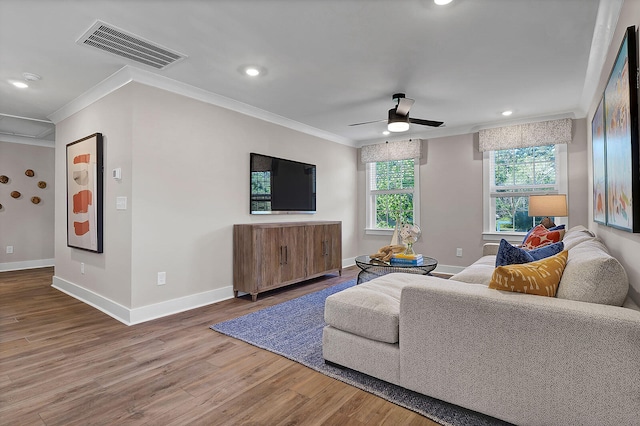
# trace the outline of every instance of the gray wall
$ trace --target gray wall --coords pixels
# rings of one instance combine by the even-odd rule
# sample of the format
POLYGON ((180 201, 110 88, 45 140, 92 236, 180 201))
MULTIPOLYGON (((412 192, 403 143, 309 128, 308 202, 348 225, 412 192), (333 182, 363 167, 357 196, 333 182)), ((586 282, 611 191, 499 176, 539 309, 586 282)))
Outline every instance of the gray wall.
POLYGON ((7 184, 0 184, 0 202, 3 206, 0 210, 0 271, 53 265, 54 251, 54 150, 50 147, 4 142, 0 141, 0 175, 7 175, 10 179, 7 184), (10 196, 11 191, 18 191, 22 194, 20 198, 15 199, 10 196), (37 195, 42 201, 38 204, 33 204, 30 199, 37 195), (34 177, 25 176, 26 169, 32 169, 35 173, 34 177), (42 189, 37 186, 39 181, 46 181, 47 187, 42 189), (13 254, 6 254, 6 246, 13 246, 13 254))
MULTIPOLYGON (((206 298, 198 296, 222 290, 225 298, 232 296, 232 224, 237 223, 318 220, 340 220, 343 224, 343 258, 355 257, 357 253, 356 226, 356 149, 325 140, 184 96, 134 82, 126 85, 59 123, 56 130, 56 165, 64 165, 64 145, 94 132, 103 132, 105 148, 104 254, 96 254, 66 247, 63 202, 56 206, 56 276, 54 280, 90 298, 94 293, 129 310, 181 300, 193 307, 206 298), (249 215, 249 152, 255 152, 317 164, 317 215, 249 215), (128 200, 128 210, 115 210, 115 199, 125 195, 128 200), (161 287, 156 284, 157 272, 167 272, 167 284, 161 287), (111 169, 122 168, 122 181, 111 179, 111 169), (80 273, 80 263, 85 263, 85 274, 80 273)), ((64 167, 58 167, 55 180, 64 183, 64 167)), ((63 184, 57 191, 58 199, 64 199, 63 184)))
MULTIPOLYGON (((478 150, 477 133, 454 136, 430 139, 423 142, 423 156, 420 163, 420 225, 423 235, 415 245, 416 251, 439 260, 438 272, 455 272, 469 265, 482 256, 483 236, 483 166, 482 155, 478 150), (456 257, 456 248, 463 248, 463 257, 456 257)), ((572 141, 568 146, 569 226, 588 225, 587 156, 586 119, 574 120, 572 141)), ((359 163, 358 168, 360 253, 375 253, 379 247, 389 244, 390 236, 364 235, 365 219, 365 166, 359 163)))
MULTIPOLYGON (((636 303, 640 304, 640 255, 640 234, 634 234, 618 230, 593 222, 593 212, 591 196, 589 199, 588 213, 589 217, 589 228, 602 238, 614 256, 622 263, 629 277, 631 285, 630 295, 636 303)), ((591 194, 593 180, 591 165, 592 158, 591 145, 591 121, 607 82, 609 74, 626 30, 627 26, 635 25, 637 30, 640 23, 640 1, 632 1, 626 0, 623 5, 612 42, 607 53, 607 58, 603 67, 595 97, 592 101, 589 111, 586 126, 589 135, 587 164, 589 168, 588 183, 588 190, 591 194)))

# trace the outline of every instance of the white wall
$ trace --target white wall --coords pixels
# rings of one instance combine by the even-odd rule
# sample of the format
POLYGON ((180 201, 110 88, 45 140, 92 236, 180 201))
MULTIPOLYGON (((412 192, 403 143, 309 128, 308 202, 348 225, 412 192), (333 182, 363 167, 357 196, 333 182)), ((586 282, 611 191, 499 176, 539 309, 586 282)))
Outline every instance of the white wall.
MULTIPOLYGON (((58 124, 56 138, 59 150, 55 163, 64 164, 64 145, 94 132, 103 132, 105 143, 105 187, 104 254, 95 254, 67 248, 64 233, 64 207, 60 206, 56 220, 56 283, 58 287, 97 306, 124 321, 132 323, 232 297, 232 225, 236 223, 323 220, 341 220, 343 228, 343 259, 354 258, 357 253, 357 242, 354 237, 357 205, 353 195, 356 191, 356 149, 312 136, 204 102, 133 81, 58 124), (249 215, 249 152, 256 152, 317 165, 317 215, 249 215), (115 211, 115 196, 128 196, 128 211, 115 211), (110 177, 110 170, 122 167, 123 178, 119 183, 110 177), (156 284, 157 272, 166 272, 167 282, 163 287, 156 284), (85 275, 80 274, 80 262, 85 262, 85 275)), ((65 179, 62 170, 57 179, 65 179)))
MULTIPOLYGON (((629 277, 631 286, 629 294, 636 303, 640 303, 640 245, 640 234, 634 234, 618 230, 593 222, 593 204, 590 196, 588 209, 589 219, 589 228, 603 240, 612 253, 623 265, 629 277)), ((623 5, 612 41, 607 53, 607 57, 602 70, 597 90, 589 111, 586 126, 588 134, 588 165, 589 169, 588 182, 588 192, 592 192, 593 178, 591 167, 592 156, 591 145, 591 128, 590 124, 605 87, 616 56, 626 30, 627 26, 636 25, 636 32, 640 23, 640 0, 626 0, 623 5)))
POLYGON ((54 171, 54 148, 48 147, 6 142, 0 141, 0 174, 10 177, 8 183, 0 185, 0 245, 0 271, 12 270, 53 265, 54 251, 54 196, 55 192, 54 171), (14 191, 21 192, 21 197, 14 199, 9 195, 14 191), (35 174, 32 178, 24 175, 27 169, 33 170, 35 174), (33 196, 39 197, 41 201, 38 205, 30 202, 33 196), (44 181, 48 185, 43 189, 38 187, 38 181, 44 181), (6 246, 13 246, 13 254, 6 254, 6 246))

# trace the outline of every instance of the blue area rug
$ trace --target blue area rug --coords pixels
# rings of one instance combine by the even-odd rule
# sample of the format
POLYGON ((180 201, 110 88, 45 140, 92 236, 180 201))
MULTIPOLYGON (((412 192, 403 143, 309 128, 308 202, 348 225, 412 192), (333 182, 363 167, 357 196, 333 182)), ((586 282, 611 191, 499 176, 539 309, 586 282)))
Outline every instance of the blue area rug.
POLYGON ((443 425, 459 426, 506 425, 507 423, 397 386, 353 370, 340 368, 325 364, 322 354, 322 330, 324 326, 324 309, 325 299, 330 295, 355 285, 355 279, 317 292, 313 293, 231 320, 212 325, 211 329, 283 356, 331 377, 371 393, 398 405, 419 413, 428 418, 443 425))

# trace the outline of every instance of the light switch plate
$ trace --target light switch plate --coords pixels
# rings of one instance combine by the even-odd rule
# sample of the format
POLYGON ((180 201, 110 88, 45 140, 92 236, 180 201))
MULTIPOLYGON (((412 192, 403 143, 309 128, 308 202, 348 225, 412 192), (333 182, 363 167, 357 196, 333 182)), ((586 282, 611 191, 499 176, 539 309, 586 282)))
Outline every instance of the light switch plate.
POLYGON ((119 210, 126 210, 127 208, 127 197, 119 196, 121 197, 116 197, 116 209, 119 210))

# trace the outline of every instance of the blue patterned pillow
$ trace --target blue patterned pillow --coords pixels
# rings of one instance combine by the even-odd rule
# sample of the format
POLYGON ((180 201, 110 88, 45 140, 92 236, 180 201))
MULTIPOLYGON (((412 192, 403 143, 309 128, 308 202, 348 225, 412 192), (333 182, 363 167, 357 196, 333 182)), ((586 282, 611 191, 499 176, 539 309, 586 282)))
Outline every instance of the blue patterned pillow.
POLYGON ((502 238, 496 257, 496 267, 514 264, 521 264, 543 259, 561 252, 564 248, 564 243, 562 242, 555 243, 532 250, 526 250, 512 245, 502 238))

